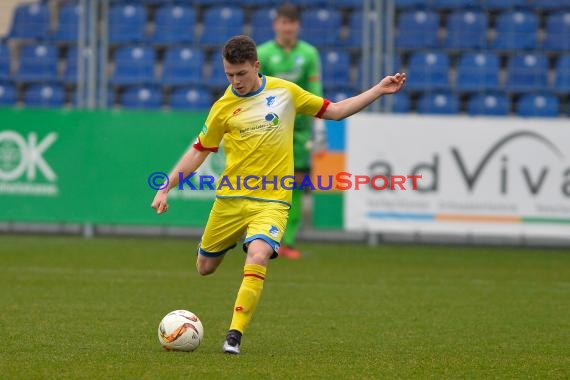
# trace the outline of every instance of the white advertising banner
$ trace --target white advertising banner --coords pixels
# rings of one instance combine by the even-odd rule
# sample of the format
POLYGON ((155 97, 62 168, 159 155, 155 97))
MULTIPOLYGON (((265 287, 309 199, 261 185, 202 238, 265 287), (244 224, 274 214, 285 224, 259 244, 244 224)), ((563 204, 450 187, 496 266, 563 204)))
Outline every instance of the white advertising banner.
POLYGON ((503 235, 570 236, 570 119, 479 118, 430 116, 392 116, 361 114, 350 118, 347 124, 347 172, 336 176, 345 191, 345 228, 349 230, 388 232, 392 231, 409 232, 481 233, 503 235))

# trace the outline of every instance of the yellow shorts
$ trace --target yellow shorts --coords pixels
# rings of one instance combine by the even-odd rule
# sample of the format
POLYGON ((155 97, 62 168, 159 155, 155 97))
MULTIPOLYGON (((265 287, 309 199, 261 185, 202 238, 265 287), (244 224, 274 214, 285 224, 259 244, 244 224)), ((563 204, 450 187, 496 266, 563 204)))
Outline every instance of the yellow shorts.
POLYGON ((278 202, 263 201, 244 198, 216 198, 208 219, 202 238, 199 249, 200 254, 207 257, 218 257, 235 247, 240 239, 244 237, 243 250, 247 253, 247 244, 256 239, 260 239, 266 242, 273 248, 274 252, 271 258, 277 257, 281 239, 287 222, 289 206, 278 202))

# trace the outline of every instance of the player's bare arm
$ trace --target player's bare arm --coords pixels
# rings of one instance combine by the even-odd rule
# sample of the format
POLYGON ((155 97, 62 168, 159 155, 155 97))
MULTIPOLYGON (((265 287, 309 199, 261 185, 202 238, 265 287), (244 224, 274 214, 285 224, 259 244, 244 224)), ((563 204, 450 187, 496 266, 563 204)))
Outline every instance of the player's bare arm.
POLYGON ((197 170, 204 161, 210 152, 209 150, 199 151, 192 146, 184 155, 177 164, 169 176, 169 185, 165 188, 161 190, 158 190, 150 206, 155 209, 158 214, 166 212, 168 208, 168 191, 178 185, 179 181, 179 173, 183 173, 184 177, 197 170))
POLYGON ((330 103, 326 110, 321 117, 324 119, 341 120, 354 114, 360 111, 382 96, 395 93, 399 91, 403 87, 406 80, 406 73, 398 73, 392 76, 386 76, 378 83, 367 91, 353 97, 334 103, 330 103))

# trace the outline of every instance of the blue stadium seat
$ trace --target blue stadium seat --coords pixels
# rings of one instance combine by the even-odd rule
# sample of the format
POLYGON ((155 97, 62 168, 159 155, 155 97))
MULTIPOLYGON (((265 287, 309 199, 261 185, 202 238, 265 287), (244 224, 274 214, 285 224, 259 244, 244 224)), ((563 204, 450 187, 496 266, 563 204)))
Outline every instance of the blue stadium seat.
POLYGON ((205 45, 216 46, 222 45, 230 38, 236 35, 243 34, 244 22, 244 18, 245 18, 243 10, 237 7, 214 7, 204 10, 203 29, 200 39, 200 43, 205 45))
POLYGON ((163 85, 184 85, 200 83, 204 82, 203 71, 205 63, 204 53, 200 49, 176 47, 172 47, 166 51, 163 63, 162 82, 163 85))
POLYGON ((71 46, 68 50, 65 56, 65 65, 62 76, 62 81, 67 84, 76 83, 78 74, 78 48, 75 46, 71 46))
POLYGON ((346 8, 357 9, 362 7, 362 0, 335 0, 334 5, 335 3, 336 8, 346 8))
POLYGON ((8 46, 4 44, 0 43, 0 79, 6 79, 10 77, 11 54, 8 46))
POLYGON ((66 43, 73 43, 77 42, 79 35, 79 22, 81 14, 81 5, 72 2, 63 4, 59 12, 57 26, 52 36, 54 41, 66 43))
POLYGON ((396 8, 400 9, 411 8, 424 8, 428 6, 429 0, 395 0, 395 4, 396 8))
POLYGON ((568 8, 570 4, 569 4, 568 0, 538 0, 533 3, 533 6, 535 9, 549 11, 561 9, 568 8))
POLYGON ((506 95, 499 93, 483 93, 481 94, 474 94, 468 99, 467 110, 468 114, 474 116, 482 115, 489 116, 507 116, 509 113, 509 101, 506 95))
POLYGON ((516 105, 516 112, 518 116, 529 117, 557 117, 560 113, 560 103, 558 98, 551 94, 546 93, 542 94, 525 94, 519 99, 516 105))
POLYGON ((508 11, 501 14, 497 17, 496 36, 492 46, 496 49, 512 50, 521 49, 535 49, 538 32, 538 15, 529 11, 519 10, 517 11, 508 11))
POLYGON ((274 34, 272 24, 276 14, 275 8, 262 8, 260 9, 256 9, 252 12, 251 19, 251 36, 256 42, 258 44, 265 42, 274 38, 274 34))
POLYGON ((130 86, 125 89, 120 98, 120 103, 121 107, 129 109, 159 109, 162 105, 162 93, 159 87, 151 85, 146 86, 142 85, 143 86, 130 86))
POLYGON ((395 43, 396 47, 402 49, 413 49, 435 47, 438 45, 438 34, 440 19, 439 14, 431 11, 416 10, 402 12, 397 23, 397 33, 395 43))
POLYGON ((351 65, 349 54, 344 50, 336 49, 338 50, 332 50, 321 52, 322 77, 322 81, 325 86, 329 88, 342 87, 348 87, 351 83, 349 74, 351 65))
POLYGON ((212 94, 206 89, 198 87, 179 87, 172 92, 169 103, 170 107, 175 110, 206 110, 210 108, 213 102, 212 94))
POLYGON ((483 6, 490 10, 503 10, 527 6, 528 4, 527 0, 481 0, 483 6))
POLYGON ((17 73, 16 80, 27 82, 40 81, 52 81, 57 79, 58 51, 55 46, 46 44, 23 45, 20 50, 20 61, 17 73))
POLYGON ((507 78, 505 87, 507 91, 520 92, 541 90, 547 86, 548 64, 548 59, 544 54, 538 53, 530 53, 526 54, 517 54, 509 58, 507 65, 507 78))
POLYGON ((499 76, 500 64, 498 56, 492 52, 481 53, 467 52, 460 57, 457 67, 457 75, 456 88, 460 91, 471 91, 494 90, 499 88, 499 76))
POLYGON ((354 90, 349 88, 339 88, 341 89, 336 89, 328 91, 325 91, 325 98, 326 98, 333 102, 338 102, 353 96, 356 95, 354 90))
POLYGON ((442 10, 445 9, 466 9, 480 6, 480 0, 432 0, 431 5, 434 9, 442 10))
MULTIPOLYGON (((65 56, 65 64, 64 69, 61 76, 62 81, 66 84, 77 84, 78 74, 78 48, 75 46, 70 46, 65 56)), ((84 61, 86 66, 88 57, 84 52, 83 57, 84 61)), ((84 74, 87 75, 87 73, 84 74)))
POLYGON ((417 112, 423 114, 457 114, 459 111, 459 99, 454 95, 445 91, 440 91, 442 92, 428 93, 423 94, 419 99, 417 112))
POLYGON ((340 32, 342 24, 341 14, 338 10, 332 9, 323 9, 313 9, 303 12, 301 16, 301 23, 302 27, 301 32, 301 38, 306 41, 318 47, 333 47, 338 46, 340 39, 340 32))
POLYGON ((226 76, 222 61, 221 52, 215 52, 210 58, 211 67, 211 71, 206 84, 211 90, 217 90, 225 88, 230 84, 226 76))
POLYGON ((449 58, 445 53, 439 52, 416 52, 411 55, 408 67, 408 75, 406 85, 409 90, 426 90, 443 89, 449 87, 448 75, 450 68, 449 58))
POLYGON ((48 4, 41 2, 31 3, 18 5, 15 10, 9 35, 10 38, 33 39, 44 39, 49 35, 50 23, 50 14, 48 4))
POLYGON ((141 84, 145 83, 148 84, 154 82, 154 74, 156 54, 154 50, 148 47, 140 46, 128 46, 118 49, 115 55, 115 70, 109 81, 115 85, 141 84))
POLYGON ((570 1, 569 3, 569 10, 563 13, 557 13, 550 15, 546 18, 545 33, 545 38, 543 44, 544 49, 559 51, 566 51, 570 50, 570 1))
POLYGON ((391 104, 391 113, 406 113, 410 112, 411 104, 409 95, 404 92, 399 92, 389 96, 381 97, 380 102, 385 107, 391 104))
POLYGON ((553 86, 554 90, 558 92, 565 93, 570 93, 570 54, 565 54, 559 57, 555 65, 555 70, 556 74, 555 79, 553 86))
POLYGON ((16 90, 13 84, 7 83, 1 83, 0 81, 0 106, 11 106, 16 104, 16 90))
POLYGON ((363 87, 367 89, 371 86, 375 84, 380 80, 386 75, 390 75, 399 72, 404 72, 401 61, 400 56, 396 53, 397 54, 391 57, 387 55, 382 57, 384 60, 382 68, 377 68, 379 71, 377 77, 374 77, 374 72, 375 67, 373 66, 372 62, 368 62, 369 66, 368 72, 371 74, 370 83, 363 83, 364 78, 363 77, 365 67, 364 66, 365 62, 361 62, 356 72, 356 79, 353 87, 357 88, 361 88, 363 87))
POLYGON ((155 31, 152 37, 152 42, 160 44, 189 43, 194 41, 194 33, 196 22, 196 12, 190 6, 184 5, 165 5, 157 9, 155 21, 155 31))
MULTIPOLYGON (((345 41, 344 42, 348 47, 361 48, 362 46, 363 38, 362 33, 364 20, 363 15, 363 11, 357 10, 350 13, 348 21, 348 33, 345 41)), ((371 16, 374 13, 370 13, 371 16)))
MULTIPOLYGON (((275 6, 281 4, 276 0, 241 0, 237 3, 242 6, 246 6, 252 7, 255 9, 257 9, 261 7, 266 7, 275 6)), ((221 6, 222 5, 228 3, 223 0, 218 0, 221 6)), ((232 2, 233 5, 236 2, 232 2)))
MULTIPOLYGON (((299 7, 310 8, 314 8, 328 5, 326 0, 289 0, 288 2, 295 5, 299 7)), ((336 2, 335 5, 336 7, 336 2)))
POLYGON ((54 108, 63 107, 65 103, 65 96, 63 87, 58 84, 33 84, 26 89, 24 96, 24 104, 29 107, 41 107, 54 108))
POLYGON ((475 10, 459 10, 450 14, 447 21, 447 33, 444 44, 445 48, 462 49, 472 49, 485 47, 487 43, 487 35, 488 17, 484 12, 475 10))
POLYGON ((118 4, 110 7, 109 11, 108 26, 109 42, 114 43, 121 43, 140 42, 145 39, 145 29, 147 18, 147 11, 145 7, 141 5, 129 4, 118 4))
MULTIPOLYGON (((363 24, 365 20, 363 17, 363 11, 359 10, 355 10, 350 13, 348 21, 347 35, 345 40, 343 41, 347 47, 352 48, 361 49, 363 41, 363 24)), ((373 38, 374 28, 377 21, 377 15, 374 11, 366 14, 368 24, 370 25, 370 34, 369 39, 372 40, 373 38)))

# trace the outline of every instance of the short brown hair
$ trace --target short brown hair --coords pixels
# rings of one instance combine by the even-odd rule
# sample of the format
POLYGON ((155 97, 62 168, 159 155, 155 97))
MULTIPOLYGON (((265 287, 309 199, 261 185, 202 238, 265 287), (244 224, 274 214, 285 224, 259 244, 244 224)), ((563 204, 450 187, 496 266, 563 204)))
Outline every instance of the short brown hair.
POLYGON ((231 64, 242 64, 246 62, 254 63, 258 60, 257 49, 254 40, 247 36, 243 35, 239 35, 233 37, 227 41, 223 48, 222 57, 231 64))
POLYGON ((276 18, 282 17, 295 21, 299 21, 300 19, 300 12, 298 7, 293 4, 287 3, 286 3, 277 8, 276 13, 276 18))

